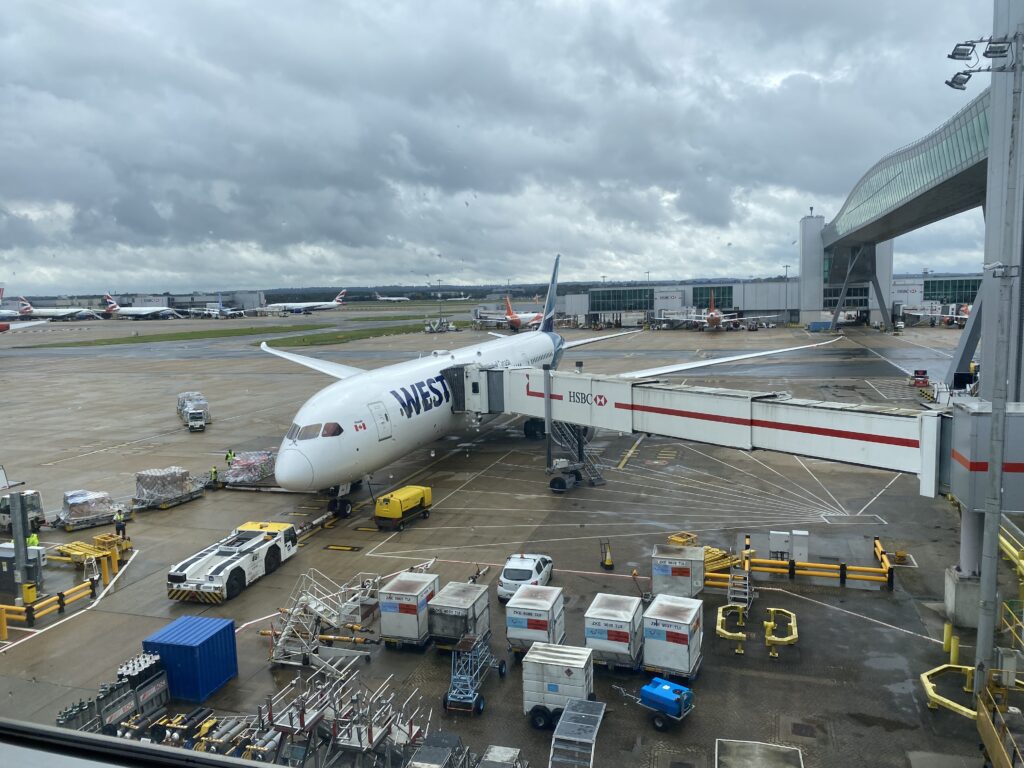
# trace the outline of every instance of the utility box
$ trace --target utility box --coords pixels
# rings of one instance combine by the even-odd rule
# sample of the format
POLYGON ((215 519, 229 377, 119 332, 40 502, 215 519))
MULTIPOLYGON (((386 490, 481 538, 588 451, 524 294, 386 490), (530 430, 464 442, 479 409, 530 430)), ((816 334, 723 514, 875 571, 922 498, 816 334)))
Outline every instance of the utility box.
POLYGON ((791 534, 787 531, 770 531, 769 536, 769 559, 787 561, 791 559, 791 534))
POLYGON ((791 534, 791 559, 798 562, 809 562, 809 533, 804 530, 793 530, 791 534))
POLYGON ((643 621, 644 632, 643 667, 646 671, 689 678, 695 677, 701 662, 703 601, 669 595, 657 595, 644 614, 643 621))
POLYGON ((452 647, 465 635, 481 636, 490 629, 489 592, 486 585, 457 582, 450 582, 428 602, 428 627, 431 640, 440 647, 452 647))
POLYGON ((565 641, 565 624, 563 591, 560 587, 524 585, 520 587, 506 605, 506 631, 508 647, 515 653, 525 653, 536 642, 559 645, 565 641))
POLYGON ((238 670, 234 622, 227 619, 192 616, 183 616, 143 640, 143 650, 148 653, 158 654, 166 672, 171 698, 196 703, 202 703, 231 679, 237 676, 238 670))
POLYGON ((536 642, 522 660, 523 680, 523 714, 530 714, 534 707, 541 706, 551 711, 565 707, 566 702, 572 698, 586 699, 594 693, 592 649, 536 642))
POLYGON ((411 572, 403 572, 396 576, 379 590, 378 597, 381 611, 380 630, 381 637, 388 648, 400 648, 405 645, 422 646, 427 643, 429 635, 428 604, 439 588, 439 577, 434 574, 411 572))
POLYGON ((618 667, 636 669, 639 665, 643 642, 642 627, 642 604, 639 597, 598 593, 585 613, 585 645, 594 651, 594 663, 606 665, 611 669, 618 667))
POLYGON ((652 590, 655 595, 666 594, 684 597, 693 597, 702 591, 704 584, 704 548, 662 544, 655 546, 652 558, 652 590))

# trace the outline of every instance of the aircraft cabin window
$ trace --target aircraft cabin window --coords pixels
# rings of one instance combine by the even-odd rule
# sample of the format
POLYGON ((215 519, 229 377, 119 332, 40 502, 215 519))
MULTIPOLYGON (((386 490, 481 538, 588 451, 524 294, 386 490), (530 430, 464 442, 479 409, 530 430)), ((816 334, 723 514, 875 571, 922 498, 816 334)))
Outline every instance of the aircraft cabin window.
POLYGON ((323 427, 321 435, 323 437, 329 437, 341 435, 343 430, 339 423, 326 423, 323 427))
POLYGON ((286 439, 295 440, 300 429, 298 424, 293 423, 288 431, 286 435, 286 439))
POLYGON ((315 438, 319 435, 322 425, 319 423, 305 426, 300 429, 298 435, 298 440, 307 440, 315 438))

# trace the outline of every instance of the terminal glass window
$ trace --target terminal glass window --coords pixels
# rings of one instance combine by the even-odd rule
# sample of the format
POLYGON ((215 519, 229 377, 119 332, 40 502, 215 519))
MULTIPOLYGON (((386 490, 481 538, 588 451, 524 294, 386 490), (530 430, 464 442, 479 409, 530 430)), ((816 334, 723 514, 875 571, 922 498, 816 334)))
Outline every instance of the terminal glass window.
POLYGON ((947 304, 951 303, 962 304, 973 304, 981 283, 981 278, 944 278, 940 279, 925 279, 924 284, 924 300, 947 304))
POLYGON ((698 309, 708 309, 710 305, 710 299, 713 291, 715 308, 730 308, 734 306, 733 299, 733 286, 693 286, 693 305, 698 309))
MULTIPOLYGON (((869 309, 869 290, 868 286, 850 286, 844 302, 843 309, 869 309)), ((823 307, 826 309, 835 309, 841 292, 841 286, 825 287, 823 293, 823 307)))
POLYGON ((653 289, 644 287, 592 289, 590 293, 590 312, 648 311, 653 310, 653 289))

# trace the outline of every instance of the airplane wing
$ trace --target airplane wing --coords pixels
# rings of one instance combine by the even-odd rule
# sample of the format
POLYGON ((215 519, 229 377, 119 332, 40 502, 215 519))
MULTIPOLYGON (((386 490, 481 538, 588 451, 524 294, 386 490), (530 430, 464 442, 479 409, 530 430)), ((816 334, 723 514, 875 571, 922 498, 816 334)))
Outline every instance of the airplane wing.
POLYGON ((632 330, 590 338, 569 342, 563 344, 563 349, 569 349, 605 340, 622 336, 635 334, 641 332, 641 330, 632 330))
POLYGON ((648 378, 714 365, 739 361, 824 346, 838 341, 841 337, 836 337, 828 341, 794 347, 752 353, 748 353, 718 358, 676 364, 619 374, 623 378, 648 378))
POLYGON ((51 321, 47 320, 41 320, 22 322, 14 322, 9 324, 9 332, 16 332, 23 329, 35 326, 49 323, 51 321))
POLYGON ((282 351, 268 346, 266 342, 262 342, 260 347, 263 351, 298 364, 340 379, 349 378, 365 371, 365 369, 341 364, 315 358, 282 351))
POLYGON ((492 332, 488 332, 488 336, 489 335, 500 338, 505 338, 509 335, 508 334, 504 334, 491 331, 492 332))

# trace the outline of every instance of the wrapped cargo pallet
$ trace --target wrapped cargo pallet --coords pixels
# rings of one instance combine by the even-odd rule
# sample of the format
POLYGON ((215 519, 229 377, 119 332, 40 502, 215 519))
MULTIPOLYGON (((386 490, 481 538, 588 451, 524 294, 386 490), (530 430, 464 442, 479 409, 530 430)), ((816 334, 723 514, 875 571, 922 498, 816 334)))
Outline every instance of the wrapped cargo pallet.
POLYGON ((275 463, 275 454, 271 451, 252 451, 237 453, 231 465, 221 476, 226 484, 244 484, 257 483, 273 474, 275 463))
POLYGON ((404 572, 397 575, 378 591, 378 596, 381 614, 380 627, 381 638, 388 648, 399 649, 406 645, 421 647, 429 641, 428 613, 427 606, 439 588, 439 577, 435 574, 411 572, 404 572))
POLYGON ((646 671, 690 679, 696 677, 702 658, 702 615, 703 601, 670 595, 657 595, 644 614, 643 621, 644 632, 643 667, 646 671))
POLYGON ((58 514, 56 522, 58 526, 70 530, 101 525, 112 522, 116 512, 125 509, 124 505, 114 502, 108 493, 83 490, 65 491, 62 509, 58 514))
POLYGON ((431 639, 438 647, 451 649, 465 635, 481 636, 490 629, 489 593, 486 585, 457 582, 450 582, 428 602, 428 614, 429 632, 431 639))
POLYGON ((161 469, 148 469, 136 473, 136 487, 135 498, 144 501, 166 500, 185 495, 195 490, 194 483, 187 470, 181 467, 174 466, 161 469))
POLYGON ((617 667, 638 669, 642 649, 642 603, 639 597, 598 593, 585 613, 585 645, 594 650, 594 664, 603 664, 613 671, 617 667))

